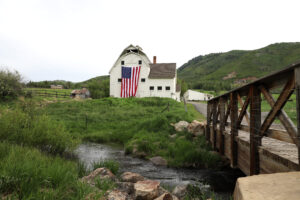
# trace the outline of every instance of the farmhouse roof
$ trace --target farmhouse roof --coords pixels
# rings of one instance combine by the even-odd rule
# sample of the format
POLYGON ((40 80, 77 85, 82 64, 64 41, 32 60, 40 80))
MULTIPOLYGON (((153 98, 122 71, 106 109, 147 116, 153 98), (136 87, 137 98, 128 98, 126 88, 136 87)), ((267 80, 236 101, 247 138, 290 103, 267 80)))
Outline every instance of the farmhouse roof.
POLYGON ((156 78, 160 79, 161 78, 165 78, 170 79, 175 78, 176 74, 176 63, 158 63, 156 64, 150 64, 150 69, 149 78, 156 79, 156 78))

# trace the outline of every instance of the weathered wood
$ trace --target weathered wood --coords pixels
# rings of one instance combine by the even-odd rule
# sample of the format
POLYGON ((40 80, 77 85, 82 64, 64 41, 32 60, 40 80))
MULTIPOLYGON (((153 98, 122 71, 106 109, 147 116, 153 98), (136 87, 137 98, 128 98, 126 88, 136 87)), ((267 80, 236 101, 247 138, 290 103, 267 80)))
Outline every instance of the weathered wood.
POLYGON ((259 168, 260 170, 259 161, 259 157, 258 146, 261 146, 261 138, 259 134, 259 132, 261 125, 261 99, 260 92, 256 86, 252 85, 250 88, 250 139, 250 175, 259 174, 259 168))
POLYGON ((225 124, 227 127, 228 123, 227 121, 231 110, 231 105, 230 100, 227 104, 227 108, 225 116, 225 120, 224 118, 225 122, 225 124))
POLYGON ((231 162, 231 166, 234 167, 237 165, 237 143, 235 140, 235 138, 238 134, 237 122, 238 116, 238 109, 237 94, 238 93, 234 92, 230 94, 230 98, 231 108, 230 114, 231 126, 231 162))
MULTIPOLYGON (((285 128, 286 129, 288 134, 290 135, 291 139, 295 144, 299 145, 299 143, 297 139, 297 132, 296 128, 294 124, 283 109, 282 109, 278 111, 278 117, 282 124, 285 128)), ((265 87, 261 85, 259 88, 264 96, 266 100, 272 108, 275 104, 275 101, 273 97, 270 93, 265 87)), ((265 134, 268 136, 269 136, 269 133, 265 134)))
POLYGON ((212 103, 208 102, 207 107, 207 122, 205 134, 206 134, 206 140, 209 141, 210 141, 210 129, 211 119, 212 107, 212 103))
POLYGON ((294 71, 295 82, 296 96, 296 100, 297 116, 297 138, 296 138, 298 142, 298 164, 300 165, 300 134, 300 69, 298 66, 294 71))
POLYGON ((220 121, 220 126, 219 143, 219 151, 221 155, 224 155, 224 138, 225 122, 225 104, 226 100, 223 98, 221 98, 219 104, 220 121))
POLYGON ((295 79, 293 75, 288 81, 285 86, 283 90, 269 113, 268 114, 263 123, 260 130, 260 134, 262 137, 271 125, 275 119, 275 118, 279 111, 280 111, 287 101, 292 94, 294 90, 295 83, 295 79))
POLYGON ((250 125, 247 111, 248 105, 250 100, 249 95, 250 97, 249 93, 244 103, 243 102, 239 95, 238 94, 238 99, 240 104, 242 107, 242 109, 239 115, 237 123, 237 127, 239 128, 244 116, 246 117, 247 124, 250 125))
POLYGON ((213 103, 212 113, 213 117, 213 136, 212 140, 213 138, 213 143, 212 145, 214 150, 216 150, 216 141, 217 137, 216 139, 217 131, 217 116, 218 118, 217 113, 217 103, 219 102, 215 101, 213 103))

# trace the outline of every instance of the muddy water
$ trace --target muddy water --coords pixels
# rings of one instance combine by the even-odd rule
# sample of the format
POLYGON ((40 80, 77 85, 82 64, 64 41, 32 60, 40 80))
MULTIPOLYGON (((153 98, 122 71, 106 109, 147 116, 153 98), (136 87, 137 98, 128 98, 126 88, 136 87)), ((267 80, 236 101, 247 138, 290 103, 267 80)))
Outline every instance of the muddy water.
POLYGON ((150 161, 133 157, 129 155, 125 155, 122 147, 114 145, 110 145, 94 143, 84 143, 77 148, 76 153, 80 161, 86 164, 86 166, 90 168, 92 167, 92 163, 101 160, 112 159, 118 161, 120 164, 120 171, 123 172, 127 171, 134 172, 138 173, 145 177, 149 179, 156 180, 160 181, 162 185, 171 188, 175 187, 176 185, 189 184, 196 184, 203 189, 208 190, 213 190, 217 195, 223 199, 227 199, 233 191, 237 177, 244 175, 239 171, 230 169, 226 169, 221 171, 206 169, 193 169, 171 168, 153 165, 150 161))

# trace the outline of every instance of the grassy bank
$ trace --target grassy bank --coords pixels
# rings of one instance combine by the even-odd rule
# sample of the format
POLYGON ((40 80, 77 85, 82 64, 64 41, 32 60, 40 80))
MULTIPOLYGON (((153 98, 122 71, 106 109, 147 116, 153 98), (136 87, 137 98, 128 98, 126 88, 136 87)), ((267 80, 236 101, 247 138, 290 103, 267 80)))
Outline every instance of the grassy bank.
POLYGON ((210 152, 203 136, 193 140, 191 134, 183 132, 178 134, 170 124, 181 120, 190 121, 194 119, 204 118, 190 105, 188 105, 188 112, 186 112, 183 104, 170 99, 156 98, 130 98, 126 99, 106 98, 105 99, 67 102, 59 102, 48 105, 44 110, 51 118, 64 123, 66 127, 74 137, 89 141, 102 143, 115 142, 123 144, 127 152, 131 153, 135 149, 142 153, 147 157, 158 156, 162 156, 168 160, 169 165, 181 167, 182 166, 213 167, 217 165, 218 161, 218 157, 210 152), (175 133, 176 137, 170 138, 175 133), (169 109, 166 107, 169 103, 169 109))

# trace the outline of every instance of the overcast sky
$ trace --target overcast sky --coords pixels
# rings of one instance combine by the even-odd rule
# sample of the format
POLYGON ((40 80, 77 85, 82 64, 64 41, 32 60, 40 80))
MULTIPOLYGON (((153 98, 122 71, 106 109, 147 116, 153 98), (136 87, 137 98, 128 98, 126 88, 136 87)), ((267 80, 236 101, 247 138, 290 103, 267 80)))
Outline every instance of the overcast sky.
POLYGON ((178 67, 194 57, 215 52, 226 52, 234 49, 249 50, 260 48, 276 42, 295 42, 300 41, 300 17, 299 12, 300 0, 285 0, 279 1, 269 0, 0 0, 0 66, 5 68, 18 70, 28 80, 38 81, 43 80, 67 80, 77 82, 101 75, 107 75, 110 69, 124 48, 131 44, 141 46, 150 59, 156 54, 158 62, 176 62, 178 67))

